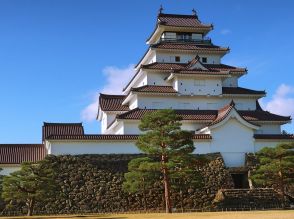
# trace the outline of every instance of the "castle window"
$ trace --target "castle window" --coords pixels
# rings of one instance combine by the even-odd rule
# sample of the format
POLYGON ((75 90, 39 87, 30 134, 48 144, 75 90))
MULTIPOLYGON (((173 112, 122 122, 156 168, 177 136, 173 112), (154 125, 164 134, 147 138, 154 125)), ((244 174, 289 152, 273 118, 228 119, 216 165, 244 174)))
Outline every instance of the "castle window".
POLYGON ((203 63, 207 63, 207 57, 202 57, 202 61, 203 63))
POLYGON ((175 60, 176 62, 180 62, 180 56, 175 56, 175 60))

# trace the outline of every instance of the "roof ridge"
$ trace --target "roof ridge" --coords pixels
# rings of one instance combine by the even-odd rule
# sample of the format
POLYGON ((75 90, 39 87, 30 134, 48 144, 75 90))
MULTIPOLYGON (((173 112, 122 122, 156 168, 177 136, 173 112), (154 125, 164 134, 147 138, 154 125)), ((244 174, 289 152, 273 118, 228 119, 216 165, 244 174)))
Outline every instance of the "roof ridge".
POLYGON ((81 126, 84 124, 82 122, 76 123, 60 123, 52 122, 54 123, 47 122, 43 122, 43 126, 71 126, 69 125, 76 126, 81 126))
POLYGON ((1 142, 0 147, 3 146, 44 146, 44 144, 40 143, 35 143, 37 144, 31 143, 23 143, 25 144, 19 143, 2 143, 1 142))
POLYGON ((163 16, 178 17, 189 17, 193 18, 194 16, 198 21, 197 16, 197 15, 182 14, 178 14, 164 13, 160 13, 159 12, 158 17, 163 16))
POLYGON ((108 94, 100 93, 100 96, 98 97, 110 97, 108 98, 113 97, 117 97, 117 98, 121 97, 121 98, 126 96, 127 95, 119 94, 121 95, 115 94, 108 94))

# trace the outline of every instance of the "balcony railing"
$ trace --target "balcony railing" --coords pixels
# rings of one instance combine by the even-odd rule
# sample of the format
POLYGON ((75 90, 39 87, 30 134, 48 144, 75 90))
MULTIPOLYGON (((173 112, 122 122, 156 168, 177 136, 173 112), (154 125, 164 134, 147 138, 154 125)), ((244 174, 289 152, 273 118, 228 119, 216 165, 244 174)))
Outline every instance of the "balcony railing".
POLYGON ((161 37, 160 42, 190 42, 202 44, 211 44, 211 39, 207 37, 203 39, 194 39, 190 38, 186 39, 176 38, 162 38, 161 37))

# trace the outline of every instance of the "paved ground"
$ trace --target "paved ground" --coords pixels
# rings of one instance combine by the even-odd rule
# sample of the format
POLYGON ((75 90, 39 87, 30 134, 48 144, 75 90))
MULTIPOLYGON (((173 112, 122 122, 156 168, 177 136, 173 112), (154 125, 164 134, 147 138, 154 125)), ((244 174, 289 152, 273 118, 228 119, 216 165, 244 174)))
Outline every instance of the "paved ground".
POLYGON ((240 212, 215 212, 209 213, 211 212, 201 213, 186 213, 168 214, 170 215, 164 214, 132 214, 98 215, 88 215, 90 216, 83 215, 61 216, 63 215, 57 216, 44 216, 22 217, 2 217, 0 218, 13 219, 25 218, 40 219, 76 219, 80 218, 87 219, 183 219, 241 219, 294 219, 294 210, 289 210, 285 211, 281 210, 279 211, 262 211, 240 212))

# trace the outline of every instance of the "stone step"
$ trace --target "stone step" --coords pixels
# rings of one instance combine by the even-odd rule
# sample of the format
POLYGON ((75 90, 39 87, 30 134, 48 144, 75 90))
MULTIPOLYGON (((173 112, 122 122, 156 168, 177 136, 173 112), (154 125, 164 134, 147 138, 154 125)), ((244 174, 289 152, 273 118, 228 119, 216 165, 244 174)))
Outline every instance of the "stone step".
POLYGON ((262 209, 269 208, 278 208, 282 206, 282 199, 281 195, 272 189, 266 189, 222 189, 218 191, 214 200, 213 204, 215 208, 223 209, 230 208, 246 208, 250 209, 258 208, 262 209))

